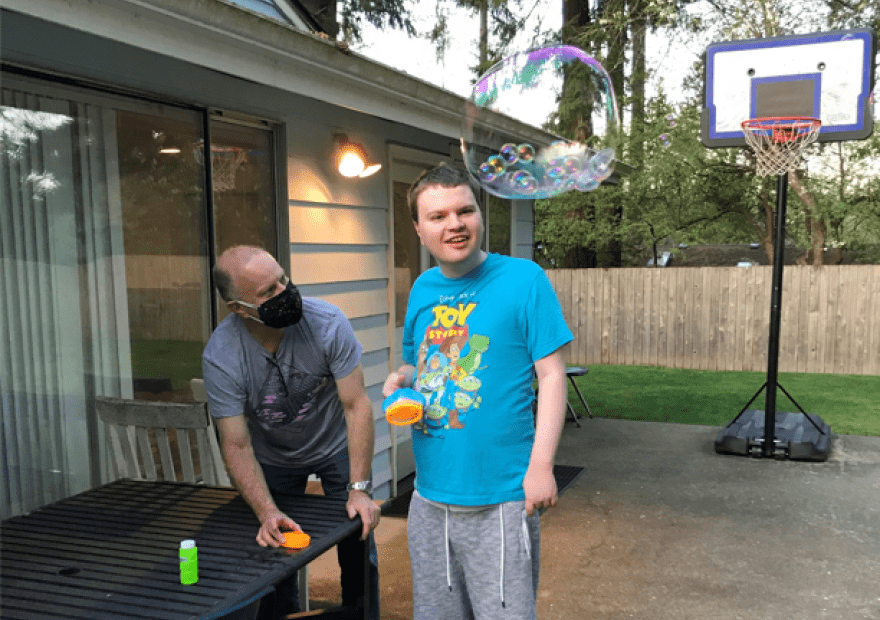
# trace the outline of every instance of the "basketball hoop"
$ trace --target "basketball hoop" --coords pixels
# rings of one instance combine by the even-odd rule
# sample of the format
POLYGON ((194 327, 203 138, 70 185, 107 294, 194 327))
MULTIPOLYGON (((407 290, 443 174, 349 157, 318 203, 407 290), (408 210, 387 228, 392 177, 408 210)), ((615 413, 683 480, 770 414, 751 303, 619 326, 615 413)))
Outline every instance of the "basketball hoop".
POLYGON ((781 175, 794 170, 800 161, 803 150, 817 139, 821 124, 820 119, 805 117, 768 117, 751 119, 742 122, 742 128, 747 143, 753 150, 757 159, 756 174, 764 176, 781 175))
MULTIPOLYGON (((231 147, 211 146, 212 156, 212 170, 213 190, 219 192, 231 190, 235 188, 235 175, 239 167, 246 159, 246 150, 239 147, 231 147)), ((204 147, 203 143, 193 144, 193 155, 196 161, 201 165, 204 159, 203 155, 204 147)))

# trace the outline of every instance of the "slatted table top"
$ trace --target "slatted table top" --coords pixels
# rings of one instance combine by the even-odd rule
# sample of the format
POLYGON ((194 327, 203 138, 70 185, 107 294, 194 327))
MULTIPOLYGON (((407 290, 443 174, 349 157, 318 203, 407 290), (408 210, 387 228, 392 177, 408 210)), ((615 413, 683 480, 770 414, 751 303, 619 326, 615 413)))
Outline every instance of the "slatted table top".
POLYGON ((188 619, 205 618, 245 600, 289 576, 362 527, 360 519, 348 520, 344 500, 312 495, 276 498, 280 509, 296 521, 311 538, 311 545, 303 551, 262 548, 254 540, 260 523, 235 489, 175 483, 122 480, 67 498, 23 516, 8 519, 0 525, 0 617, 9 620, 65 618, 69 620, 188 619), (185 539, 197 540, 199 564, 199 582, 189 586, 179 584, 178 544, 185 539))

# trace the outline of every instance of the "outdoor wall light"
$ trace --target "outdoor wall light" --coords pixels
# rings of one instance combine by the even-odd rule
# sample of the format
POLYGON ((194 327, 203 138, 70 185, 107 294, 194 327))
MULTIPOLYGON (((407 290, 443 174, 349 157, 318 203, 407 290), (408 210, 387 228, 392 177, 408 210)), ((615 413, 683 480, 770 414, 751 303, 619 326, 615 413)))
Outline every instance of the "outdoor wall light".
POLYGON ((381 164, 371 161, 364 148, 361 144, 349 141, 345 134, 334 134, 336 168, 342 176, 349 178, 359 177, 364 178, 373 175, 381 169, 381 164))

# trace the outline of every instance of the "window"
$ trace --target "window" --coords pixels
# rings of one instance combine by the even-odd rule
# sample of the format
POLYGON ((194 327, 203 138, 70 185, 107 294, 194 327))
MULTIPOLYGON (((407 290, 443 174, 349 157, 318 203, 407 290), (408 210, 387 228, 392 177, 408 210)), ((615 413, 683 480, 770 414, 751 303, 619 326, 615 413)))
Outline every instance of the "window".
POLYGON ((488 241, 488 251, 500 254, 511 255, 511 202, 487 193, 487 215, 488 221, 486 225, 488 241))
POLYGON ((204 163, 205 112, 92 92, 4 74, 0 100, 0 183, 8 189, 0 195, 0 278, 4 284, 0 309, 0 381, 4 427, 0 445, 0 519, 19 514, 90 487, 110 477, 101 435, 91 404, 94 395, 179 401, 192 400, 189 379, 201 376, 201 353, 215 324, 215 294, 210 285, 210 263, 218 248, 239 243, 257 244, 277 252, 274 132, 268 128, 212 120, 209 125, 213 178, 209 184, 204 163))

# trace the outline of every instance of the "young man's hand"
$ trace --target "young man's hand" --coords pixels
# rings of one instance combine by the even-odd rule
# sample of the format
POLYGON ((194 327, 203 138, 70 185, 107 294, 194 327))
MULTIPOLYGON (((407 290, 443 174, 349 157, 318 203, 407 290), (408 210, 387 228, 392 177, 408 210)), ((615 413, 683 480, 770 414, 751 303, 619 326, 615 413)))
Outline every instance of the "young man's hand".
POLYGON ((523 485, 525 493, 525 508, 528 515, 532 516, 534 511, 552 507, 556 505, 558 497, 557 486, 552 466, 548 467, 531 464, 528 469, 524 478, 523 485))

